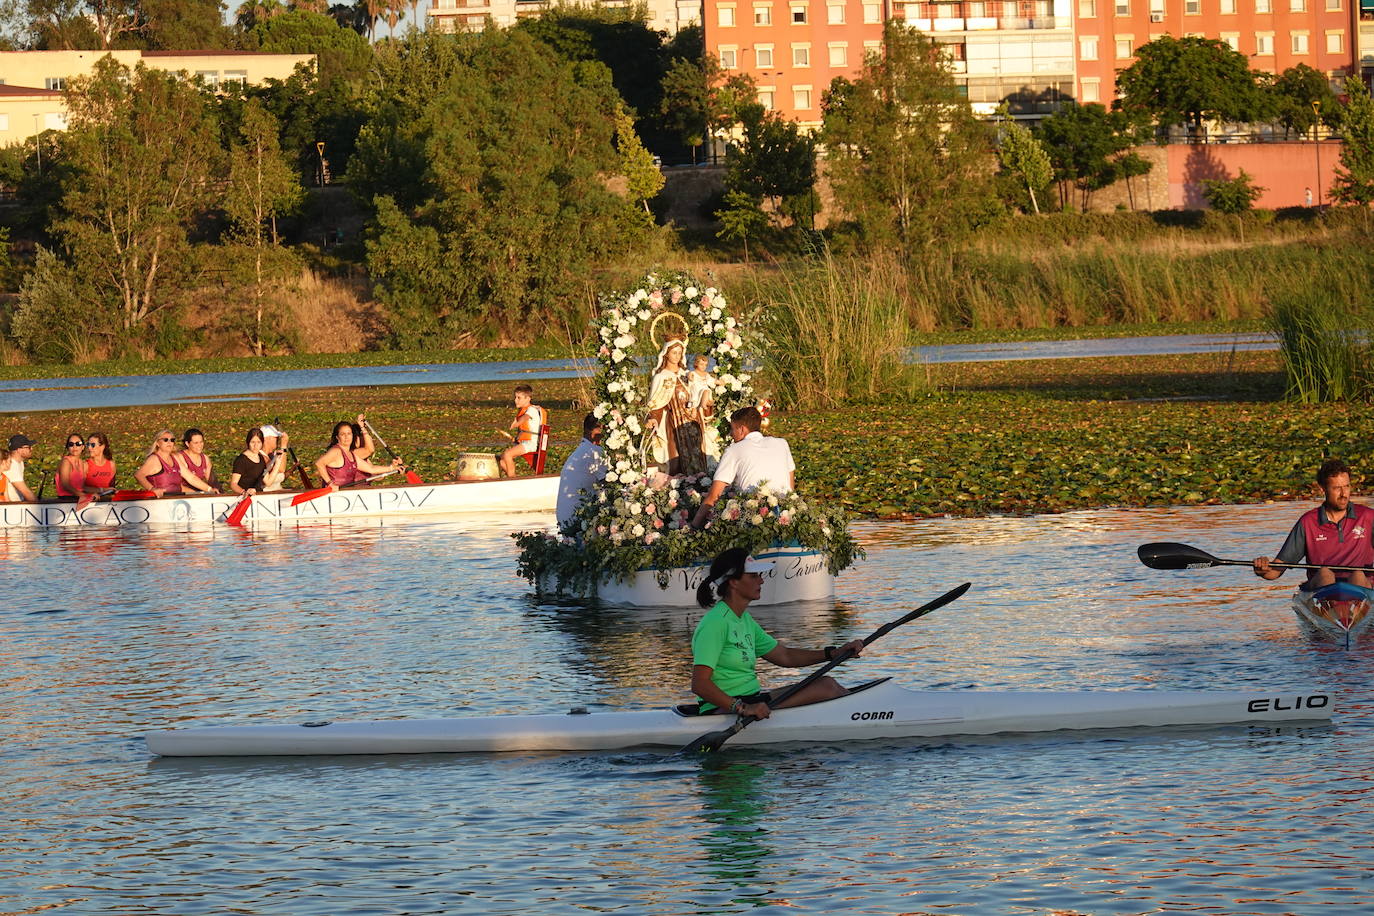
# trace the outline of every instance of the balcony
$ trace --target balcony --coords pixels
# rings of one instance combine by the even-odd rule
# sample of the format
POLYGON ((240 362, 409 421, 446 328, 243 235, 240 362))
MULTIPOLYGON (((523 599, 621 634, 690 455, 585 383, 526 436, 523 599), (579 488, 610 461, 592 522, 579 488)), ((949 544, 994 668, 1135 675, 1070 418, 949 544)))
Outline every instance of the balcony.
POLYGON ((994 18, 988 17, 972 18, 914 18, 905 20, 908 25, 920 31, 930 33, 1003 30, 1007 31, 1071 29, 1073 20, 1069 17, 994 18))

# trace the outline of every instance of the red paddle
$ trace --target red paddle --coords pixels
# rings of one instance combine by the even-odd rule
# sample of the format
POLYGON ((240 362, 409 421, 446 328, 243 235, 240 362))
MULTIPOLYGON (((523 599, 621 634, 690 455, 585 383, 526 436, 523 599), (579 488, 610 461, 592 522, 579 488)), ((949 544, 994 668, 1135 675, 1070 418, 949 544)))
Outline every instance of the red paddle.
MULTIPOLYGON (((391 448, 380 436, 372 425, 364 419, 364 424, 373 437, 377 439, 388 452, 393 459, 397 457, 395 452, 391 448)), ((423 485, 423 481, 415 471, 405 468, 405 476, 408 484, 415 485, 423 485)))
POLYGON ((111 501, 125 501, 151 499, 157 498, 157 494, 150 490, 116 490, 111 496, 111 501))
POLYGON ((245 493, 241 500, 236 504, 227 516, 225 520, 227 524, 236 526, 240 525, 250 506, 252 497, 251 493, 245 493))
POLYGON ((344 489, 370 483, 395 473, 401 469, 396 468, 342 485, 336 488, 324 487, 296 494, 292 499, 290 505, 297 506, 333 492, 337 489, 344 489))

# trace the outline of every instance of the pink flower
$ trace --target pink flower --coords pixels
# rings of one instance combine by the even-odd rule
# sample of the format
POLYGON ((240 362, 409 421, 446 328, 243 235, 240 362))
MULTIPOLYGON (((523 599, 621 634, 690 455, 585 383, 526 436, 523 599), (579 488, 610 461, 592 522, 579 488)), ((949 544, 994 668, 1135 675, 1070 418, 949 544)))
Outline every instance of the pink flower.
POLYGON ((604 345, 599 348, 598 354, 603 357, 609 355, 610 351, 607 346, 604 345))
POLYGON ((662 529, 664 525, 663 519, 659 518, 655 518, 653 522, 653 527, 656 529, 662 529))
POLYGON ((791 520, 790 513, 785 510, 779 514, 779 522, 783 525, 789 525, 791 520))
POLYGON ((673 304, 677 304, 681 302, 683 295, 680 290, 674 290, 671 295, 671 300, 673 304))
POLYGON ((646 503, 644 507, 645 513, 649 515, 656 515, 658 510, 655 504, 651 503, 646 503))

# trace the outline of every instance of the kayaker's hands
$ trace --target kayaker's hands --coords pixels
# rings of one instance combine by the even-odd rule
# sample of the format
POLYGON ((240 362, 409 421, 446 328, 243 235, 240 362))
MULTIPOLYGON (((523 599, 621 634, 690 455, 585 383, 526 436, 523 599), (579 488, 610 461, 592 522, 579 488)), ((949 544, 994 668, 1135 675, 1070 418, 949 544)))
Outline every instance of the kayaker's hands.
POLYGON ((865 647, 862 638, 853 640, 836 650, 835 657, 848 653, 853 657, 857 657, 861 656, 865 647))
POLYGON ((1252 565, 1255 575, 1266 580, 1278 578, 1282 574, 1282 570, 1274 569, 1271 565, 1271 559, 1267 557, 1259 557, 1254 560, 1252 565))
POLYGON ((771 713, 771 709, 767 703, 760 702, 749 704, 743 704, 740 709, 740 715, 751 717, 757 719, 766 719, 770 717, 771 713))

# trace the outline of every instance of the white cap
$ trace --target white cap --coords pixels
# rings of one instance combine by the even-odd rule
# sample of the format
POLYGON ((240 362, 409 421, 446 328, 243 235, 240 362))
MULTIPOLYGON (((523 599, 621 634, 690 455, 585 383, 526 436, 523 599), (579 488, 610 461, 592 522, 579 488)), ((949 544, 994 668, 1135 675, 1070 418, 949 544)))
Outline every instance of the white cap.
POLYGON ((752 557, 747 557, 744 566, 744 572, 764 574, 772 571, 775 564, 771 561, 764 561, 758 560, 752 557))
POLYGON ((281 434, 281 431, 271 424, 265 424, 260 427, 260 429, 264 437, 275 437, 280 438, 281 434))

